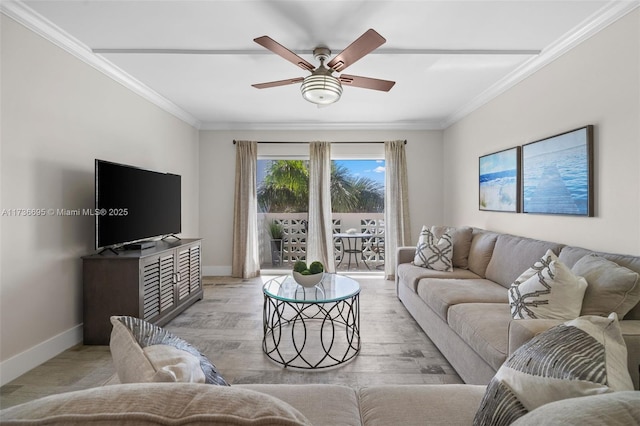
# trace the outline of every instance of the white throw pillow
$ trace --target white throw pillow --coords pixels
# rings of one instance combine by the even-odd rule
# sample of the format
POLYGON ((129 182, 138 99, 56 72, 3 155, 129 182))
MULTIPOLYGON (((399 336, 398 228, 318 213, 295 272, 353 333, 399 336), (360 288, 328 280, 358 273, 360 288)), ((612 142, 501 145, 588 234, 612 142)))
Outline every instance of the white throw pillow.
POLYGON ((633 391, 633 385, 627 366, 627 351, 616 313, 612 313, 608 318, 596 316, 584 316, 549 329, 535 337, 516 350, 499 369, 488 385, 474 420, 474 425, 500 425, 509 424, 537 408, 549 403, 569 398, 619 391, 633 391))
POLYGON ((121 383, 164 382, 193 382, 229 386, 208 358, 187 342, 164 329, 138 318, 127 316, 112 316, 110 319, 113 326, 110 343, 110 349, 118 377, 121 383))
POLYGON ((576 275, 563 263, 559 261, 553 251, 548 250, 542 258, 520 276, 510 287, 508 294, 512 318, 517 319, 560 319, 564 320, 577 318, 580 314, 584 295, 587 288, 587 281, 582 277, 576 275))
POLYGON ((452 260, 453 252, 453 245, 450 233, 445 233, 438 240, 427 226, 423 226, 420 235, 414 258, 414 265, 440 271, 446 271, 448 272, 453 270, 452 260))
POLYGON ((200 359, 185 351, 170 345, 157 344, 143 348, 143 352, 155 370, 155 374, 152 377, 152 381, 159 382, 179 382, 202 383, 206 383, 206 378, 200 364, 200 359))

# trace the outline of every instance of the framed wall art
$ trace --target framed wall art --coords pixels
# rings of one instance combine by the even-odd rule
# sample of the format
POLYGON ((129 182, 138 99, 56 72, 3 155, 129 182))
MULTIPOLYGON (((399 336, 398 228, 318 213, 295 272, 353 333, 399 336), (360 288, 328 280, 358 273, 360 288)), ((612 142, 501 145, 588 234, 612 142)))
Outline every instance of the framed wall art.
POLYGON ((520 147, 515 147, 509 149, 486 155, 479 158, 479 209, 488 211, 519 212, 520 208, 520 159, 521 151, 520 147))
POLYGON ((590 125, 527 144, 522 146, 522 187, 523 201, 522 212, 527 213, 555 214, 587 216, 594 216, 593 175, 593 126, 590 125))

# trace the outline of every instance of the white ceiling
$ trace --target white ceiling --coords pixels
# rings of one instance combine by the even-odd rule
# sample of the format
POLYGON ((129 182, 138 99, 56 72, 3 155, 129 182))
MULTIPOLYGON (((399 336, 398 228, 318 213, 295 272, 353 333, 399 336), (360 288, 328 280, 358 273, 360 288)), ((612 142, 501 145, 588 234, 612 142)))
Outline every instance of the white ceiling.
POLYGON ((3 11, 64 46, 176 115, 200 128, 220 129, 262 128, 444 128, 637 6, 639 1, 540 1, 339 1, 118 1, 4 1, 3 11), (310 50, 323 44, 337 54, 370 27, 387 39, 386 44, 348 68, 346 73, 397 81, 396 85, 387 93, 345 86, 341 101, 326 108, 318 108, 301 97, 298 84, 260 90, 250 84, 305 76, 306 72, 253 42, 256 37, 267 35, 316 65, 310 50), (148 53, 91 53, 96 49, 189 49, 215 51, 208 54, 148 53), (460 52, 438 53, 433 50, 475 50, 540 51, 536 54, 460 52))

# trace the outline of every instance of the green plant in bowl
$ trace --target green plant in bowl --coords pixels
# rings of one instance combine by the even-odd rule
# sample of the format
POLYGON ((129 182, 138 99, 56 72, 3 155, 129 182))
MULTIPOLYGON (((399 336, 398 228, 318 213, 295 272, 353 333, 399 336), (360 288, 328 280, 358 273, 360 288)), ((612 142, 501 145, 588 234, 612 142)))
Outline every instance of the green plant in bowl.
POLYGON ((304 271, 308 269, 307 266, 306 262, 302 261, 303 260, 299 260, 295 262, 293 269, 296 272, 302 273, 304 271))
POLYGON ((321 282, 324 276, 324 267, 321 262, 316 261, 311 263, 308 268, 304 261, 297 261, 294 265, 293 276, 294 280, 300 285, 304 287, 313 287, 321 282))
POLYGON ((318 261, 313 261, 309 266, 309 270, 311 274, 316 274, 324 272, 324 267, 322 263, 318 261))

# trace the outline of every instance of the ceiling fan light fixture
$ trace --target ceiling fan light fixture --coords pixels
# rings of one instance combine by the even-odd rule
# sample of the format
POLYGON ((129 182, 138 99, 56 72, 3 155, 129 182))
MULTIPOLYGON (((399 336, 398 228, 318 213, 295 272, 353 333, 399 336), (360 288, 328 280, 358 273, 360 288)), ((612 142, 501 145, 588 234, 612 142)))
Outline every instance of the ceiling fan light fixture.
POLYGON ((327 74, 323 75, 313 74, 304 78, 301 87, 301 92, 304 99, 312 103, 320 105, 326 105, 334 103, 340 99, 342 92, 342 86, 337 78, 327 74))

